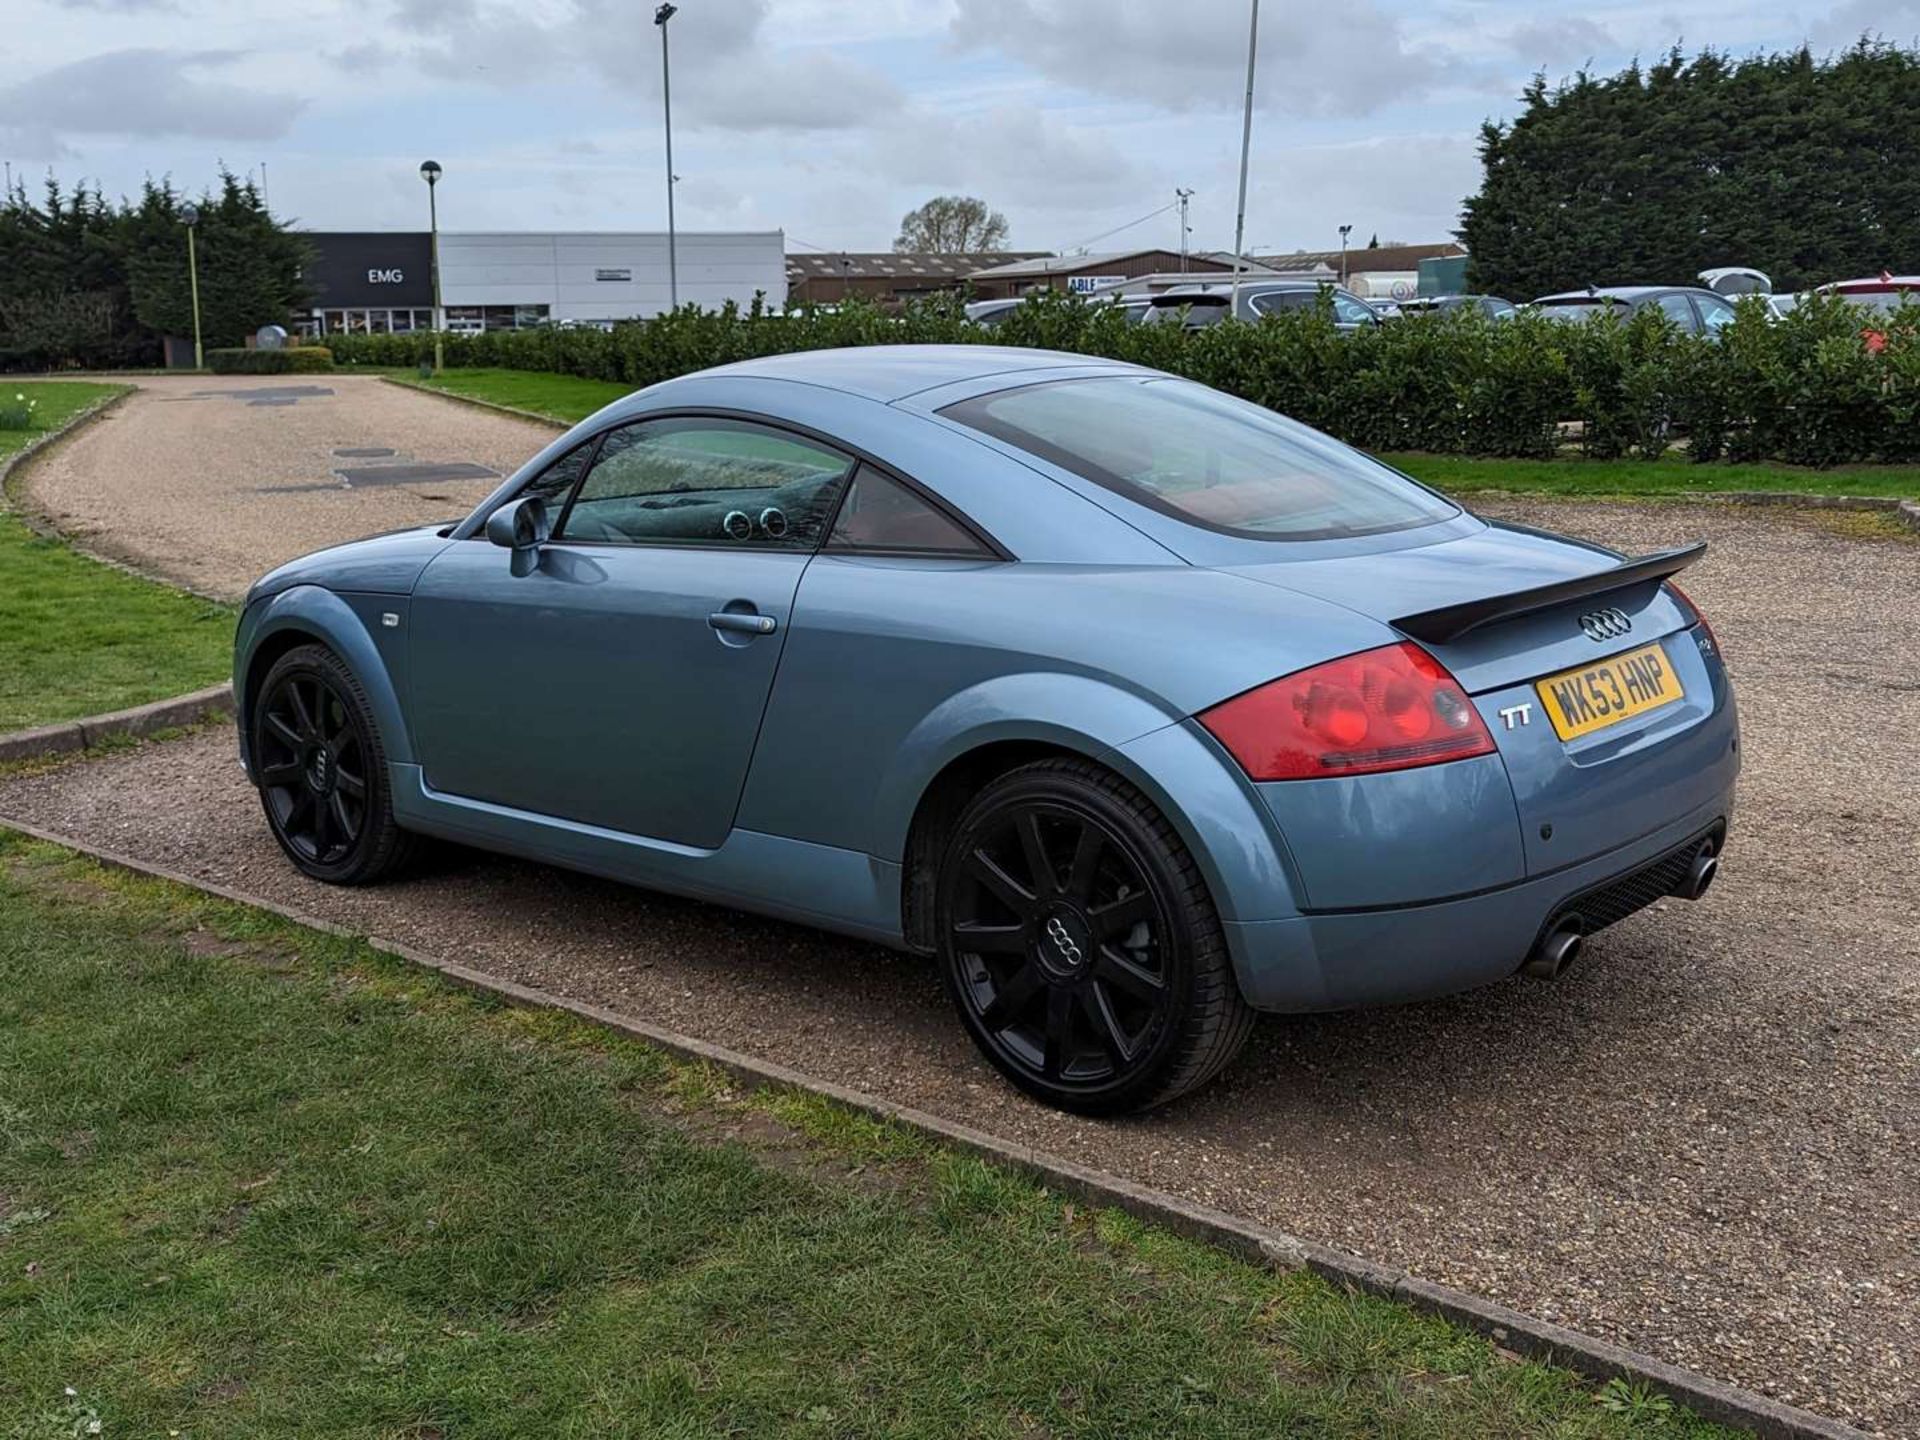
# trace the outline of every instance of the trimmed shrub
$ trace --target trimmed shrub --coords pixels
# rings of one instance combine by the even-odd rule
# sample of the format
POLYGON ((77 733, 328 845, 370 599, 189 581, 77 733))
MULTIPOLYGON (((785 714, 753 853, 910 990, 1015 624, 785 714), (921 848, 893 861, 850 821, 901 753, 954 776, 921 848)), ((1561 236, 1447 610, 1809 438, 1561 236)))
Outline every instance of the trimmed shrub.
MULTIPOLYGON (((1369 450, 1413 450, 1517 458, 1546 458, 1560 452, 1565 422, 1579 422, 1579 450, 1592 458, 1657 458, 1682 441, 1693 461, 1778 459, 1821 466, 1860 460, 1920 460, 1920 305, 1877 316, 1830 297, 1813 297, 1780 320, 1756 297, 1738 302, 1736 320, 1715 339, 1683 334, 1658 310, 1570 323, 1527 312, 1498 322, 1473 309, 1410 317, 1349 336, 1335 328, 1331 303, 1188 331, 1174 324, 1133 324, 1115 307, 1049 291, 1036 296, 992 329, 967 323, 958 296, 932 297, 891 314, 861 303, 770 313, 759 304, 705 311, 692 306, 607 331, 551 329, 443 336, 447 364, 555 372, 643 387, 699 369, 758 356, 832 347, 914 343, 971 343, 1033 347, 1113 358, 1196 380, 1280 412, 1369 450)), ((328 336, 337 363, 412 369, 432 354, 432 334, 328 336)))
POLYGON ((235 348, 214 349, 206 352, 207 366, 214 374, 304 374, 329 372, 334 368, 334 353, 326 346, 304 345, 274 350, 235 348))

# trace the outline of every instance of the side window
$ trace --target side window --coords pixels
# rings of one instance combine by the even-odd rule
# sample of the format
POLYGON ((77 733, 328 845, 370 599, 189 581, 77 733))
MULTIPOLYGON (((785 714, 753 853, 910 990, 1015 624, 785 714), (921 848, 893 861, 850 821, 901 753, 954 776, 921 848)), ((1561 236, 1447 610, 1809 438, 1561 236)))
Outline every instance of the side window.
POLYGON ((960 524, 899 483, 870 467, 859 467, 825 546, 830 551, 854 550, 989 555, 989 551, 960 524))
POLYGON ((557 534, 558 539, 663 544, 735 544, 758 548, 811 549, 817 546, 852 462, 848 456, 804 438, 749 422, 707 417, 679 417, 635 422, 608 433, 557 534))
POLYGON ((594 450, 594 442, 590 441, 569 452, 523 488, 519 497, 538 496, 545 502, 550 518, 557 521, 568 497, 586 470, 594 450))
POLYGON ((1734 321, 1736 313, 1732 304, 1721 298, 1702 295, 1695 298, 1706 333, 1710 335, 1716 334, 1734 321))
POLYGON ((1271 314, 1289 310, 1306 308, 1312 305, 1316 298, 1313 292, 1302 290, 1268 292, 1255 295, 1250 303, 1259 314, 1271 314))
POLYGON ((1698 333, 1699 327, 1688 297, 1682 294, 1667 294, 1659 297, 1656 303, 1683 333, 1698 333))
POLYGON ((1378 323, 1378 316, 1370 307, 1357 299, 1347 295, 1336 293, 1333 298, 1336 321, 1343 324, 1373 325, 1378 323))

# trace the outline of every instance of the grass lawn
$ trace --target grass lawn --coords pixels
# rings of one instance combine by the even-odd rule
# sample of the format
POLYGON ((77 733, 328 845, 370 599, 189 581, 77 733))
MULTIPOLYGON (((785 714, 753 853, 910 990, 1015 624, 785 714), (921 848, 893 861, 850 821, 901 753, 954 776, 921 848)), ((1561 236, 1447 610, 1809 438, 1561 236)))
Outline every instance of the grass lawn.
MULTIPOLYGON (((1680 457, 1658 461, 1508 460, 1398 452, 1382 458, 1416 477, 1445 491, 1507 490, 1571 495, 1636 495, 1691 494, 1748 490, 1782 490, 1863 496, 1920 497, 1920 466, 1858 466, 1819 470, 1775 464, 1695 465, 1680 457)), ((530 411, 572 424, 631 391, 624 384, 505 369, 448 369, 439 379, 421 382, 413 372, 390 372, 395 378, 530 411)))
POLYGON ((1543 492, 1568 496, 1702 494, 1742 491, 1796 491, 1829 495, 1920 497, 1920 466, 1852 466, 1821 470, 1774 464, 1694 464, 1683 459, 1594 461, 1573 458, 1546 460, 1504 460, 1415 453, 1383 454, 1382 459, 1442 491, 1464 493, 1480 490, 1543 492))
MULTIPOLYGON (((0 512, 0 732, 127 707, 205 687, 222 679, 230 669, 234 618, 232 610, 121 573, 79 555, 60 543, 35 537, 14 515, 0 512)), ((38 400, 37 431, 0 431, 0 459, 122 387, 74 382, 3 383, 9 395, 21 391, 38 400)))
POLYGON ((1298 1273, 1272 1274, 1110 1213, 1080 1210, 1026 1181, 807 1097, 733 1094, 710 1072, 559 1014, 505 1007, 342 940, 0 833, 0 1399, 9 1436, 121 1435, 398 1437, 749 1436, 1724 1436, 1658 1396, 1514 1360, 1447 1324, 1298 1273))
POLYGON ((449 369, 436 378, 423 380, 414 371, 388 371, 389 377, 408 383, 524 410, 572 424, 634 391, 626 384, 544 373, 491 368, 449 369))

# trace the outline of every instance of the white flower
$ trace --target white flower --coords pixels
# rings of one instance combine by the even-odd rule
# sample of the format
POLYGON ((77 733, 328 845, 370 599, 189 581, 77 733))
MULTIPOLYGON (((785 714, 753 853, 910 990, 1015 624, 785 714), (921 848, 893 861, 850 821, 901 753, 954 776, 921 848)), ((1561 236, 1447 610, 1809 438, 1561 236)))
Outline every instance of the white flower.
POLYGON ((102 1422, 97 1419, 90 1421, 87 1427, 87 1433, 91 1435, 99 1435, 102 1431, 102 1422))
POLYGON ((75 1388, 67 1385, 64 1389, 64 1394, 68 1397, 73 1397, 77 1395, 75 1388))

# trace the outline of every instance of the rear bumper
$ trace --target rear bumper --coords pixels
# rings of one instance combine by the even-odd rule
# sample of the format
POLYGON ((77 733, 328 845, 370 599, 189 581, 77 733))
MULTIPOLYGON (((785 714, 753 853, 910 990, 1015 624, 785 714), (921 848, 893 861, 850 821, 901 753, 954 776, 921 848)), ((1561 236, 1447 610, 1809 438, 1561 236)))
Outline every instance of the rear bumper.
POLYGON ((1732 786, 1726 792, 1646 836, 1565 869, 1478 894, 1435 903, 1304 915, 1279 920, 1227 923, 1227 936, 1245 997, 1257 1009, 1282 1012, 1323 1011, 1423 999, 1477 987, 1511 976, 1522 964, 1549 921, 1562 914, 1571 902, 1629 876, 1732 819, 1732 786))

